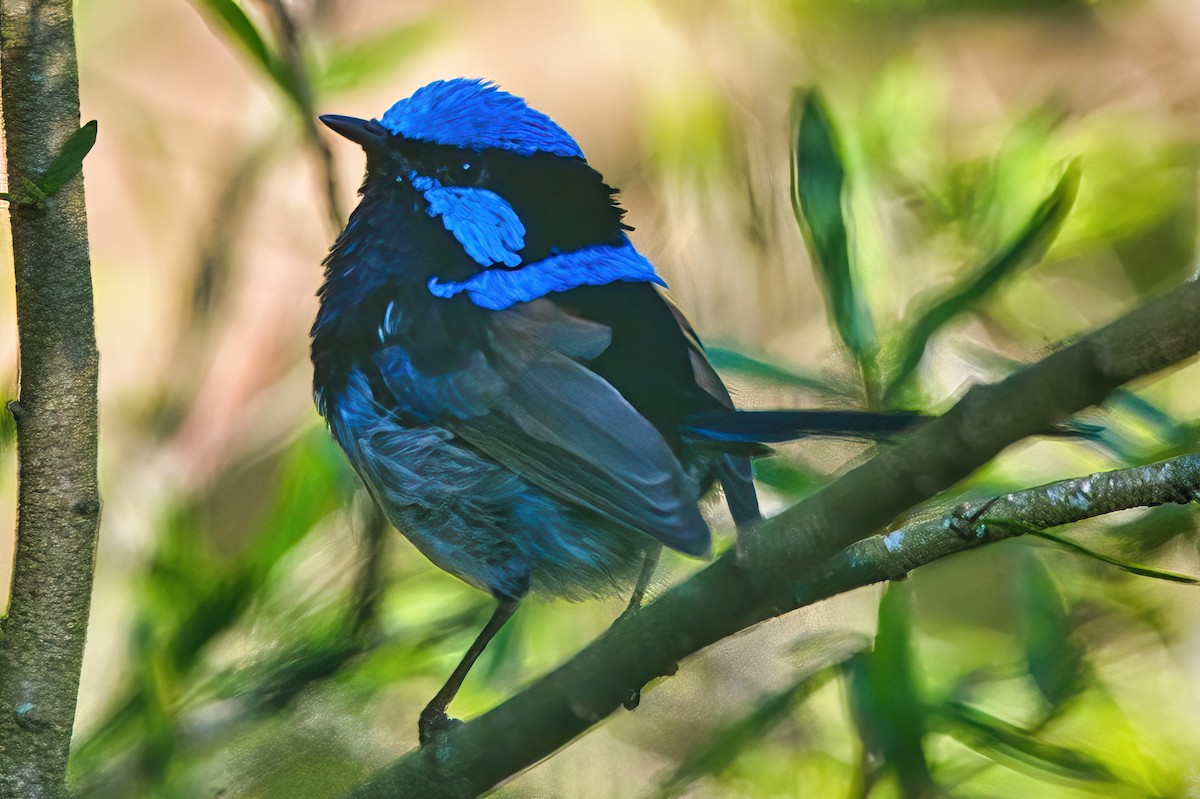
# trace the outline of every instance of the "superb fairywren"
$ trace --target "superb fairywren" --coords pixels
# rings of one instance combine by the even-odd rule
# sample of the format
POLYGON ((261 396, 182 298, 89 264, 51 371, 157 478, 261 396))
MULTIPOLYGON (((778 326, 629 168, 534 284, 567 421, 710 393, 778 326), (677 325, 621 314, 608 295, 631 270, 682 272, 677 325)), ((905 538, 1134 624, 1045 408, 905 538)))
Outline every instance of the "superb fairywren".
POLYGON ((629 608, 636 609, 663 545, 695 557, 710 553, 710 532, 697 506, 702 495, 720 481, 734 520, 741 525, 760 518, 748 457, 767 443, 817 432, 867 436, 905 427, 912 418, 813 412, 738 413, 687 320, 666 298, 653 266, 630 244, 612 189, 586 161, 576 141, 552 120, 486 81, 459 79, 431 83, 391 107, 378 121, 324 115, 323 123, 364 148, 368 164, 361 202, 330 252, 312 336, 315 399, 334 436, 390 521, 438 566, 494 596, 500 605, 448 682, 420 716, 422 743, 449 722, 445 710, 478 655, 529 591, 576 599, 634 588, 629 608))

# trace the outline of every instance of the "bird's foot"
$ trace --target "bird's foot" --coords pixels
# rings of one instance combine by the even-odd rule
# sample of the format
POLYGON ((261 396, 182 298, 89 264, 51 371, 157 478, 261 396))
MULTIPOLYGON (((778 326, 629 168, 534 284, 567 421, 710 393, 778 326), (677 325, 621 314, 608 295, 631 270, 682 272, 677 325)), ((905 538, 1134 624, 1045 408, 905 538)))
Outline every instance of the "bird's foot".
POLYGON ((438 737, 461 725, 461 720, 449 717, 443 708, 431 706, 425 708, 420 715, 418 724, 419 744, 423 747, 431 743, 438 737))

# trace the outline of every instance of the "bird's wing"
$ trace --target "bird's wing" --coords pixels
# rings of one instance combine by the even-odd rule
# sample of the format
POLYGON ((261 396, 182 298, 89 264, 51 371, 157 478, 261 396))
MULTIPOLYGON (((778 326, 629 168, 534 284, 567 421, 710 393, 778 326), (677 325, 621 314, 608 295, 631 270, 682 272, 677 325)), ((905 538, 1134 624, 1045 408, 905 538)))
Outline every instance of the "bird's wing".
POLYGON ((384 382, 398 401, 445 427, 490 458, 563 501, 645 533, 682 552, 701 556, 709 551, 710 534, 697 506, 699 486, 689 477, 661 434, 608 383, 584 364, 608 347, 608 328, 568 316, 548 301, 534 301, 490 314, 486 345, 473 353, 459 369, 431 377, 416 370, 403 347, 383 347, 374 356, 384 382))
MULTIPOLYGON (((721 454, 717 469, 718 477, 724 490, 726 502, 734 521, 739 527, 759 521, 762 517, 754 482, 753 471, 749 457, 734 451, 721 454)), ((702 344, 691 325, 682 312, 670 299, 664 297, 664 301, 675 319, 687 342, 690 361, 697 386, 714 399, 730 414, 736 413, 731 395, 709 360, 702 344)))

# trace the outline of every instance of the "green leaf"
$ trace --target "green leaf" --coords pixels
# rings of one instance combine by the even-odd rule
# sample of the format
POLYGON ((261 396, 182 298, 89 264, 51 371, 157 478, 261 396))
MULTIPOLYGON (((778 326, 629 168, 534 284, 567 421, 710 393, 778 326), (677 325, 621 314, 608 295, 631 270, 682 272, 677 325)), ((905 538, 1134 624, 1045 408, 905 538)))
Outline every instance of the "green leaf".
POLYGON ((254 23, 235 0, 193 0, 193 2, 203 8, 245 52, 255 64, 269 74, 274 74, 276 60, 254 23))
POLYGON ((1133 574, 1174 582, 1193 585, 1200 584, 1200 578, 1175 572, 1144 566, 1098 552, 1071 540, 1018 520, 1001 518, 985 517, 976 523, 977 525, 996 526, 1006 528, 1043 539, 1075 552, 1119 568, 1133 574))
POLYGON ((814 391, 825 395, 846 398, 852 397, 853 393, 833 380, 793 370, 789 368, 768 362, 760 356, 753 356, 743 351, 726 347, 716 347, 708 346, 705 351, 714 369, 740 374, 752 379, 774 383, 784 387, 808 391, 814 391))
POLYGON ((1070 540, 1037 528, 1028 527, 1025 532, 1051 542, 1075 552, 1114 566, 1133 574, 1173 582, 1192 585, 1200 584, 1200 579, 1189 575, 1140 565, 1098 552, 1070 540))
POLYGON ((341 47, 331 53, 312 80, 319 92, 336 92, 363 87, 392 75, 419 51, 433 41, 441 29, 440 24, 431 18, 427 18, 393 28, 341 47))
POLYGON ((1078 162, 1073 160, 1068 164, 1056 186, 1010 243, 973 274, 950 289, 921 315, 908 334, 899 362, 884 394, 885 402, 894 401, 917 367, 932 336, 952 319, 975 308, 1002 280, 1022 265, 1040 259, 1059 232, 1074 202, 1080 178, 1078 162))
POLYGON ((1041 741, 1019 727, 963 703, 951 702, 944 706, 940 715, 940 721, 950 735, 982 754, 1015 766, 1026 765, 1051 774, 1082 781, 1116 781, 1114 774, 1100 760, 1079 751, 1041 741))
POLYGON ((823 100, 815 90, 797 89, 793 95, 791 114, 794 136, 791 169, 791 195, 794 213, 809 244, 813 260, 821 276, 827 303, 838 334, 866 375, 874 369, 874 356, 878 346, 873 321, 866 305, 855 289, 850 256, 850 245, 843 208, 846 176, 834 127, 823 100))
POLYGON ((249 56, 254 65, 263 71, 303 116, 307 116, 308 96, 305 89, 297 84, 298 79, 269 46, 266 40, 238 2, 234 0, 191 0, 194 4, 200 6, 241 49, 249 56))
POLYGON ((1175 441, 1188 434, 1188 426, 1146 399, 1126 388, 1118 388, 1107 397, 1103 405, 1106 409, 1127 413, 1149 428, 1156 438, 1163 441, 1175 441))
POLYGON ((94 146, 97 137, 98 125, 97 120, 92 120, 71 134, 64 142, 55 158, 47 169, 40 182, 41 188, 46 197, 53 196, 70 180, 81 173, 84 159, 94 146))
POLYGON ((906 796, 928 796, 938 794, 923 751, 926 728, 923 705, 916 683, 912 659, 909 588, 905 582, 891 582, 881 600, 874 648, 871 653, 851 659, 849 671, 853 716, 865 748, 896 773, 906 796))
POLYGON ((1083 649, 1073 635, 1073 626, 1069 621, 1066 605, 1058 586, 1041 559, 1033 552, 1027 551, 1023 572, 1023 588, 1022 597, 1025 608, 1025 652, 1029 673, 1041 694, 1051 706, 1056 708, 1080 692, 1082 685, 1083 649))
POLYGON ((82 172, 83 161, 95 144, 97 136, 98 122, 93 119, 69 135, 38 182, 23 177, 21 187, 18 191, 0 194, 0 199, 19 206, 32 207, 42 207, 45 200, 55 195, 67 183, 82 172))
POLYGON ((301 540, 311 532, 316 522, 332 511, 348 504, 356 484, 333 440, 320 429, 312 429, 296 441, 283 459, 273 503, 243 555, 242 565, 254 582, 259 581, 301 540))
POLYGON ((755 480, 785 495, 788 499, 793 500, 814 490, 824 482, 823 476, 808 469, 797 463, 788 461, 781 456, 753 461, 754 476, 755 480))
MULTIPOLYGON (((791 711, 822 687, 838 673, 839 668, 846 659, 847 636, 835 635, 831 636, 817 636, 803 645, 804 650, 836 644, 842 653, 835 661, 804 675, 786 689, 768 696, 757 704, 750 712, 716 728, 708 737, 690 751, 677 768, 661 784, 657 795, 664 798, 679 795, 700 778, 718 776, 730 767, 742 753, 761 740, 783 721, 791 711)), ((862 644, 856 640, 850 643, 858 649, 862 644)))
POLYGON ((16 422, 14 414, 19 412, 19 403, 15 398, 18 393, 16 377, 10 378, 6 376, 0 378, 0 455, 6 453, 16 440, 16 422), (14 399, 3 399, 10 396, 14 399))

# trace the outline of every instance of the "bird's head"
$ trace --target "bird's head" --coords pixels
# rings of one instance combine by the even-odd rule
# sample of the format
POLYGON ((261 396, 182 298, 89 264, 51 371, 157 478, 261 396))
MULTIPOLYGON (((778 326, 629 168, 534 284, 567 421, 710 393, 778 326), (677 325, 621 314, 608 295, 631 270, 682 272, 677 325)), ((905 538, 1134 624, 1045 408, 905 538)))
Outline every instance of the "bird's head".
POLYGON ((363 207, 378 230, 389 229, 406 220, 405 237, 418 237, 424 247, 422 265, 438 261, 437 271, 427 277, 432 294, 446 298, 465 291, 480 306, 497 308, 576 285, 596 285, 615 280, 658 281, 651 266, 629 246, 614 190, 588 165, 576 140, 547 116, 487 81, 461 78, 430 83, 390 107, 379 119, 366 120, 336 115, 321 116, 322 123, 363 147, 368 158, 363 207), (497 274, 506 270, 522 272, 522 276, 497 274))
POLYGON ((524 100, 501 90, 493 83, 479 79, 459 78, 432 82, 391 106, 379 119, 368 120, 338 115, 324 115, 319 119, 335 132, 363 146, 368 158, 368 167, 403 172, 398 177, 408 177, 410 171, 454 185, 471 185, 481 183, 479 155, 531 158, 536 155, 583 160, 582 150, 570 135, 546 115, 529 107, 524 100))

